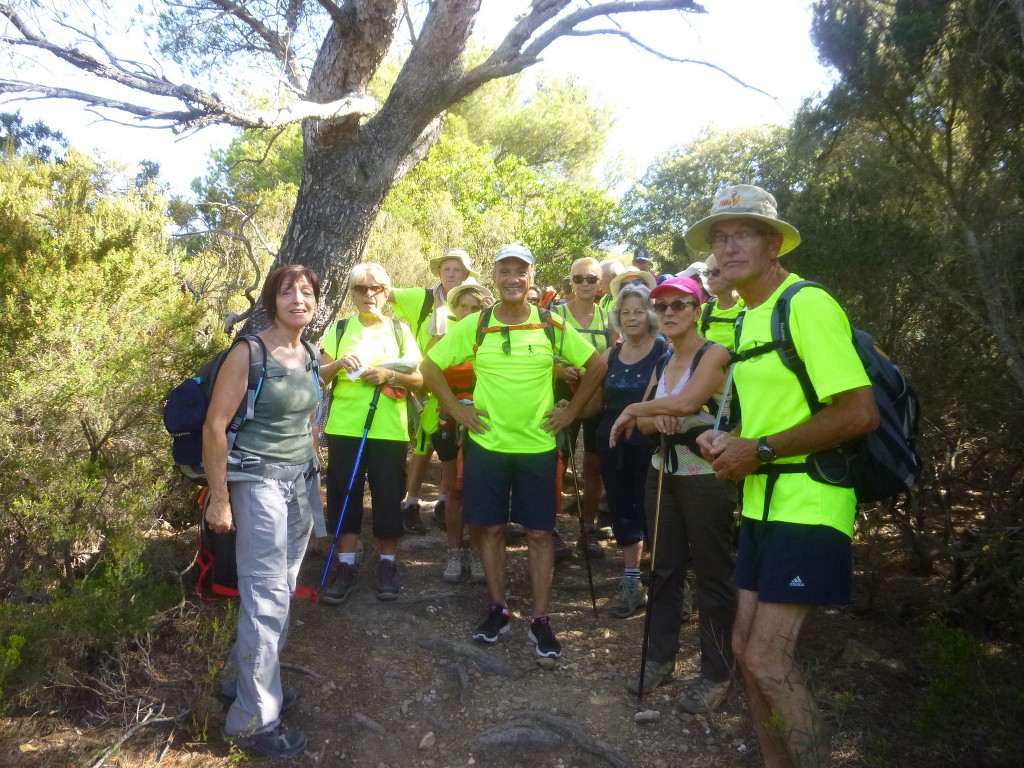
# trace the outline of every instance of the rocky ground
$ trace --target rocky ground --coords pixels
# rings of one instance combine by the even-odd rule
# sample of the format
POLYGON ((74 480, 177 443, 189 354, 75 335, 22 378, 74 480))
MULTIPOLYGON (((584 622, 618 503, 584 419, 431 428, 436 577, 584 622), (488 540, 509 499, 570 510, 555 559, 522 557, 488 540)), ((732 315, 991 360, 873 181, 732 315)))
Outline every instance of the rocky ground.
MULTIPOLYGON (((509 540, 512 630, 492 647, 473 643, 471 633, 487 606, 484 585, 440 581, 445 545, 442 531, 431 524, 426 535, 405 537, 399 551, 402 596, 393 602, 377 601, 372 567, 364 568, 361 587, 341 607, 295 601, 284 677, 302 696, 285 720, 310 734, 309 748, 293 764, 379 768, 482 766, 602 766, 652 768, 683 766, 754 766, 762 764, 741 691, 736 688, 721 711, 707 718, 677 712, 674 704, 686 679, 697 674, 696 620, 685 625, 675 681, 647 695, 641 703, 624 689, 624 680, 639 670, 643 613, 622 621, 609 616, 622 567, 612 542, 605 542, 605 558, 592 561, 598 613, 594 615, 583 560, 558 564, 552 602, 552 621, 564 648, 560 660, 539 660, 528 637, 529 591, 524 540, 509 540)), ((189 613, 201 621, 178 629, 178 640, 155 644, 146 659, 145 697, 133 697, 126 684, 122 714, 71 722, 55 713, 15 713, 0 722, 0 764, 26 766, 226 766, 245 758, 218 738, 224 715, 201 692, 210 688, 200 655, 192 646, 224 605, 204 604, 189 613), (127 731, 139 718, 139 702, 177 721, 127 731), (101 763, 98 758, 128 732, 122 746, 101 763)), ((903 750, 893 712, 902 710, 921 678, 899 657, 914 635, 883 611, 859 618, 852 609, 823 611, 810 629, 802 650, 832 735, 835 765, 944 765, 944 761, 908 743, 903 750)), ((329 542, 312 544, 302 578, 307 583, 318 584, 329 542)), ((558 523, 565 539, 574 541, 578 523, 564 515, 558 523)), ((363 537, 371 567, 376 554, 371 538, 363 537)))

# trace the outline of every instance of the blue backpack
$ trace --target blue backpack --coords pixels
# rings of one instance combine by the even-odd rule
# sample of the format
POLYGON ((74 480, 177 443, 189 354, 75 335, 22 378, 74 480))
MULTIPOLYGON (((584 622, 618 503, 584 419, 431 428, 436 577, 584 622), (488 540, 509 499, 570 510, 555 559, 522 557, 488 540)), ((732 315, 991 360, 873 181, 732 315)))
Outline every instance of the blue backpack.
MULTIPOLYGON (((165 427, 173 439, 172 453, 174 461, 184 475, 202 485, 206 485, 206 475, 202 463, 202 432, 215 382, 225 359, 233 347, 244 342, 249 346, 249 362, 246 392, 227 428, 226 434, 228 453, 232 450, 238 433, 246 421, 253 418, 255 406, 264 380, 268 375, 266 367, 267 351, 263 341, 257 336, 238 337, 228 349, 223 350, 202 366, 196 376, 187 379, 172 390, 164 406, 163 416, 165 427)), ((309 342, 302 340, 309 359, 305 370, 311 371, 319 385, 319 353, 309 342)))
MULTIPOLYGON (((921 476, 922 462, 915 446, 919 423, 919 400, 899 368, 875 344, 871 336, 863 330, 853 329, 852 342, 869 378, 880 416, 880 424, 876 430, 835 448, 810 455, 805 464, 774 464, 761 467, 755 474, 769 474, 769 491, 766 495, 765 509, 770 501, 770 490, 780 473, 806 472, 816 481, 855 489, 858 503, 876 502, 909 490, 921 476)), ((827 291, 822 285, 809 281, 798 281, 784 290, 774 307, 771 321, 773 341, 733 355, 734 362, 747 360, 776 350, 784 365, 796 375, 812 415, 825 407, 818 398, 803 360, 799 357, 791 336, 789 321, 792 297, 800 290, 809 287, 827 291)), ((744 313, 740 313, 735 329, 736 346, 739 347, 744 313)))

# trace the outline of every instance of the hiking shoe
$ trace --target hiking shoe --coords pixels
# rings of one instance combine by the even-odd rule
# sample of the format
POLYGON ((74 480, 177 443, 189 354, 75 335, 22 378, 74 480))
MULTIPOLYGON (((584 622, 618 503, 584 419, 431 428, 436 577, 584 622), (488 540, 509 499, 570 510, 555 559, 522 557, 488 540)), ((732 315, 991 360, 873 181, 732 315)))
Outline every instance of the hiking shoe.
POLYGON ((405 532, 411 534, 421 535, 426 533, 426 528, 421 517, 421 508, 419 502, 402 507, 402 519, 405 532))
POLYGON ((531 619, 530 626, 529 639, 534 642, 537 655, 542 657, 559 658, 561 651, 561 646, 550 626, 550 620, 548 616, 531 619))
MULTIPOLYGON (((296 689, 287 685, 282 685, 282 703, 280 711, 282 713, 293 706, 298 697, 298 693, 296 689)), ((236 694, 228 694, 222 691, 218 691, 216 697, 223 706, 225 710, 229 709, 236 699, 236 694)))
MULTIPOLYGON (((644 669, 644 694, 651 692, 654 688, 667 683, 674 678, 675 661, 661 662, 647 659, 644 669)), ((625 689, 634 694, 639 694, 639 688, 640 684, 639 675, 628 678, 625 689)))
POLYGON ((397 563, 393 560, 387 560, 381 559, 378 563, 377 572, 378 586, 377 584, 378 599, 383 600, 395 600, 399 595, 399 586, 397 574, 397 563))
POLYGON ((714 712, 720 707, 727 697, 731 688, 731 680, 716 682, 701 677, 688 686, 678 700, 677 705, 679 709, 692 714, 706 714, 714 712))
POLYGON ((501 634, 509 632, 509 613, 507 607, 497 604, 491 604, 488 609, 488 615, 478 626, 473 636, 473 640, 489 643, 495 643, 501 634))
POLYGON ((469 548, 463 551, 468 554, 470 580, 474 583, 486 583, 486 577, 479 552, 476 548, 469 548))
POLYGON ((681 611, 681 619, 684 624, 692 618, 694 612, 693 607, 693 591, 688 580, 684 580, 681 611))
POLYGON ((440 529, 445 530, 446 528, 446 499, 439 499, 435 504, 433 510, 433 514, 435 522, 440 529))
POLYGON ((462 580, 464 563, 464 550, 460 548, 449 548, 446 563, 441 577, 443 582, 452 583, 457 583, 462 580))
POLYGON ((589 555, 592 559, 599 559, 604 557, 604 551, 599 542, 596 527, 588 524, 584 526, 584 535, 577 540, 576 548, 582 551, 585 546, 589 555))
POLYGON ((323 602, 330 605, 340 604, 346 600, 358 583, 358 565, 336 562, 332 568, 332 575, 330 583, 319 597, 323 602))
POLYGON ((620 584, 621 591, 618 602, 610 610, 612 617, 623 619, 631 616, 648 602, 647 594, 640 580, 623 575, 620 584))
POLYGON ((241 749, 256 751, 266 756, 277 759, 289 758, 299 754, 305 749, 308 740, 306 735, 300 731, 286 727, 283 723, 279 723, 277 727, 270 731, 245 735, 241 734, 232 736, 224 733, 225 738, 241 749))
POLYGON ((552 532, 552 536, 554 545, 554 555, 556 561, 564 561, 572 556, 572 547, 564 541, 556 529, 552 532))

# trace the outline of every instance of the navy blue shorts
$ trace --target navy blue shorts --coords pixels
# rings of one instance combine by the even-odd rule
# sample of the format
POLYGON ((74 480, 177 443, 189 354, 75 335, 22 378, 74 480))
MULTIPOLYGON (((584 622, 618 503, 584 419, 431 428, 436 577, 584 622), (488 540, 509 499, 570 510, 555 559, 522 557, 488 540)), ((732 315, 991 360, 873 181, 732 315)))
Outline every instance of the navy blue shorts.
POLYGON ((538 454, 502 453, 485 450, 469 437, 463 443, 464 458, 464 512, 466 524, 488 526, 516 522, 525 528, 542 531, 552 531, 555 526, 555 509, 557 454, 556 450, 538 454))
POLYGON ((850 537, 830 526, 764 521, 743 517, 739 532, 739 549, 736 562, 735 581, 737 588, 757 592, 759 602, 813 605, 843 605, 851 602, 852 580, 852 547, 850 537))

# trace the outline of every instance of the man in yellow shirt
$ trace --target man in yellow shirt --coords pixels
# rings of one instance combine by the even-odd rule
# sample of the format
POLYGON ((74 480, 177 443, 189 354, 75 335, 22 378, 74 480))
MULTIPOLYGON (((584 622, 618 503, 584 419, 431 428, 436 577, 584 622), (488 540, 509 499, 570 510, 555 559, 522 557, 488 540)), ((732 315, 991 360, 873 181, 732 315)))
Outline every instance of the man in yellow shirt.
POLYGON ((488 614, 474 633, 474 640, 491 643, 508 630, 509 610, 506 600, 506 556, 503 532, 508 521, 520 523, 526 532, 533 602, 529 636, 539 656, 558 657, 562 649, 552 630, 548 614, 554 562, 553 531, 555 523, 556 434, 568 427, 602 382, 607 367, 601 357, 579 333, 556 319, 554 351, 538 308, 527 301, 528 291, 534 281, 534 256, 522 245, 505 245, 496 254, 493 275, 495 292, 500 298, 482 328, 480 314, 470 315, 452 327, 429 351, 423 363, 424 380, 447 412, 470 432, 464 444, 464 498, 466 523, 475 527, 490 600, 488 614), (585 372, 574 395, 565 408, 555 408, 551 383, 554 352, 585 372), (462 405, 447 384, 442 370, 473 358, 476 381, 473 405, 462 405))
MULTIPOLYGON (((852 343, 850 325, 841 307, 824 291, 804 288, 792 297, 790 320, 793 341, 823 407, 812 413, 800 384, 775 351, 737 362, 734 383, 743 406, 740 435, 704 433, 698 442, 720 479, 744 480, 743 509, 736 572, 738 604, 732 640, 734 653, 743 673, 751 713, 766 766, 823 766, 829 763, 829 743, 819 711, 796 655, 799 637, 818 605, 849 603, 852 578, 851 542, 856 504, 854 490, 819 483, 804 472, 778 473, 773 466, 803 462, 810 453, 828 449, 876 429, 879 417, 868 378, 852 343)), ((745 304, 738 354, 772 341, 771 319, 775 303, 787 286, 801 279, 782 268, 779 258, 801 242, 796 228, 778 218, 775 198, 753 185, 736 185, 720 191, 709 215, 688 229, 684 238, 693 251, 712 250, 725 278, 736 288, 745 304)))

